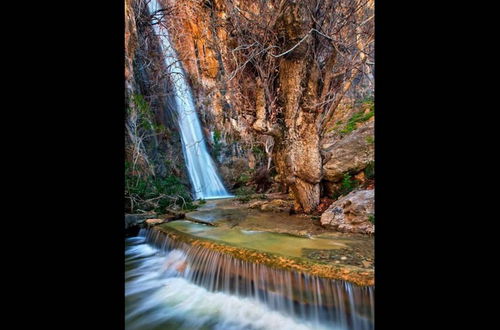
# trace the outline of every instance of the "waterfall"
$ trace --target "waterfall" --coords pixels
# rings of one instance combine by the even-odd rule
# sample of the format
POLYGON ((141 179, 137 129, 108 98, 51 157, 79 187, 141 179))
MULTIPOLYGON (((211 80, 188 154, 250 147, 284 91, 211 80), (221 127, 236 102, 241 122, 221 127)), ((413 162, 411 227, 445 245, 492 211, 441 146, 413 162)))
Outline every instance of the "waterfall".
POLYGON ((370 330, 374 328, 374 288, 357 286, 347 282, 327 279, 302 273, 283 270, 249 262, 212 250, 170 239, 158 230, 141 229, 140 236, 131 239, 126 251, 126 296, 127 302, 126 317, 127 329, 173 328, 190 329, 315 329, 370 330))
MULTIPOLYGON (((216 166, 209 153, 198 116, 195 107, 191 90, 186 78, 185 73, 173 47, 170 42, 167 29, 159 24, 153 24, 154 30, 159 39, 166 68, 171 78, 171 82, 176 106, 175 110, 181 137, 182 147, 190 180, 194 191, 195 199, 209 199, 233 197, 225 188, 217 172, 216 166)), ((157 0, 153 0, 148 3, 149 13, 155 13, 162 8, 157 0)))

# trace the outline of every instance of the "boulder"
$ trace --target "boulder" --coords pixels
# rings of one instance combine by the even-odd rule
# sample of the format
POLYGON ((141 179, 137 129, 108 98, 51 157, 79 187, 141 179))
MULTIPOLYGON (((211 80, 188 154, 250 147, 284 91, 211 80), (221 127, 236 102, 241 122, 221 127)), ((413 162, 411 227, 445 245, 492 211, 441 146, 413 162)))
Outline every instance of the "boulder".
POLYGON ((159 224, 163 223, 166 221, 163 219, 147 219, 145 222, 148 227, 152 227, 159 224))
POLYGON ((352 192, 347 195, 340 198, 329 206, 330 207, 321 215, 321 225, 343 232, 373 234, 375 230, 375 227, 370 220, 374 215, 374 190, 358 190, 352 192))
POLYGON ((374 145, 369 139, 374 136, 374 122, 371 120, 342 139, 336 142, 327 149, 323 151, 324 156, 323 173, 324 180, 335 182, 340 181, 345 173, 356 173, 362 171, 369 163, 374 161, 374 145))
POLYGON ((288 212, 291 208, 293 204, 293 202, 280 199, 276 199, 269 202, 265 203, 261 205, 260 210, 266 212, 288 212))
POLYGON ((260 209, 263 204, 267 202, 264 201, 252 201, 254 202, 250 202, 247 207, 251 209, 260 209))

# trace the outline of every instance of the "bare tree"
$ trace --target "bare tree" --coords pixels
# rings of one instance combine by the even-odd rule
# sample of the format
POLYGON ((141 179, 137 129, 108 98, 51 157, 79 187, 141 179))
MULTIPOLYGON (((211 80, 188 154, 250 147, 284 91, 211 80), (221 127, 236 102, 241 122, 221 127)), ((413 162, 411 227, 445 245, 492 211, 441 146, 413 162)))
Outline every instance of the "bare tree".
POLYGON ((229 0, 224 2, 229 16, 228 28, 237 45, 232 51, 232 70, 227 80, 242 80, 251 74, 256 80, 254 131, 274 137, 273 159, 285 190, 290 187, 296 199, 296 208, 309 213, 318 205, 320 194, 319 183, 322 177, 322 164, 319 142, 342 99, 350 90, 356 77, 372 74, 374 29, 373 18, 373 0, 326 0, 288 1, 284 0, 258 1, 243 8, 244 2, 229 0))

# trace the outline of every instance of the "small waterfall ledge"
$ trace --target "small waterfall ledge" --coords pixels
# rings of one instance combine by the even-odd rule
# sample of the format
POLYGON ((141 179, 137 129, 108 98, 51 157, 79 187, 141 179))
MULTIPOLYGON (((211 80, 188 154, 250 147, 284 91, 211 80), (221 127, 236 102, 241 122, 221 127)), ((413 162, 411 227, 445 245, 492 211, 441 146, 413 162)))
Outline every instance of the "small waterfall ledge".
POLYGON ((178 231, 165 225, 159 225, 141 230, 139 237, 144 237, 146 243, 159 250, 160 255, 165 255, 164 267, 175 272, 178 277, 214 293, 249 299, 283 315, 287 315, 293 319, 308 322, 308 329, 340 329, 371 330, 374 326, 374 297, 373 272, 360 272, 348 267, 337 268, 319 263, 308 263, 297 259, 229 245, 222 242, 201 238, 178 231))
POLYGON ((159 247, 168 245, 167 241, 182 243, 200 249, 205 249, 229 256, 241 261, 289 271, 301 273, 325 279, 344 281, 352 283, 358 286, 367 287, 374 287, 374 270, 361 268, 347 265, 337 265, 313 261, 303 258, 297 258, 280 254, 266 252, 234 245, 226 242, 198 236, 178 230, 167 224, 158 225, 146 230, 147 241, 159 247))

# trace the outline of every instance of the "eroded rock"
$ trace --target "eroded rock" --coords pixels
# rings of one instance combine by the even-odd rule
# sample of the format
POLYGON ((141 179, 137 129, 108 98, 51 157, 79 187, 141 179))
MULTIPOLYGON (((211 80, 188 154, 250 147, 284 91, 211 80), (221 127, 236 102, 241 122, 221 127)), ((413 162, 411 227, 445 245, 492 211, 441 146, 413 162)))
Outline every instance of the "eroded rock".
POLYGON ((267 202, 264 201, 253 201, 249 203, 247 207, 251 209, 260 209, 261 206, 265 203, 267 202))
POLYGON ((260 208, 262 210, 260 211, 271 212, 284 212, 289 211, 292 206, 292 204, 290 201, 286 201, 281 199, 276 199, 269 202, 262 204, 260 208))
POLYGON ((352 173, 356 173, 366 168, 369 163, 374 161, 374 144, 369 140, 374 134, 374 122, 371 121, 354 131, 349 135, 333 144, 324 152, 326 161, 323 166, 324 179, 333 182, 337 182, 341 180, 344 174, 348 172, 352 173))
POLYGON ((371 223, 370 218, 374 216, 374 190, 358 190, 352 192, 345 196, 340 198, 331 205, 321 216, 321 224, 341 232, 361 233, 370 234, 374 233, 375 229, 375 225, 371 223))
POLYGON ((144 222, 146 223, 148 227, 151 227, 162 223, 166 221, 163 219, 148 219, 144 222))

